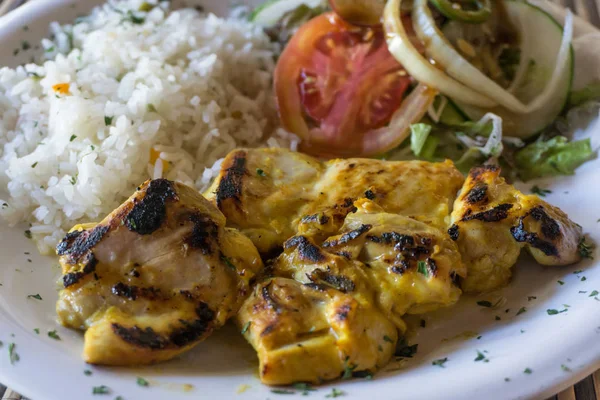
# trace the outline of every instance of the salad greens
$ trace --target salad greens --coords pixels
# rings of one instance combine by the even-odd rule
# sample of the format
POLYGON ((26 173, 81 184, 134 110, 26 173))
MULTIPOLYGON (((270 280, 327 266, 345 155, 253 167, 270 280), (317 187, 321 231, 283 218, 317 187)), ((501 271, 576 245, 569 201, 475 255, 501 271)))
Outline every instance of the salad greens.
MULTIPOLYGON (((522 139, 503 135, 501 117, 487 113, 480 121, 470 121, 461 110, 449 98, 439 95, 428 113, 420 122, 410 125, 410 136, 398 147, 384 154, 382 158, 393 160, 418 159, 428 161, 452 160, 460 171, 466 174, 472 167, 486 163, 500 164, 506 179, 527 181, 538 178, 573 174, 576 168, 596 155, 589 139, 574 141, 569 138, 576 129, 589 125, 592 118, 597 117, 600 109, 600 80, 582 89, 570 92, 566 106, 554 123, 532 138, 522 139)), ((265 24, 265 30, 273 40, 285 45, 300 26, 312 18, 329 10, 326 0, 270 0, 250 14, 250 19, 258 23, 275 19, 276 23, 265 24), (282 6, 284 1, 288 6, 282 6)), ((518 77, 522 55, 521 49, 512 46, 498 48, 496 70, 500 80, 511 82, 518 77)), ((477 2, 477 7, 469 11, 475 14, 485 14, 489 6, 489 1, 477 2)), ((438 10, 446 1, 433 1, 434 5, 438 10)), ((529 65, 535 64, 535 60, 530 60, 529 65)))

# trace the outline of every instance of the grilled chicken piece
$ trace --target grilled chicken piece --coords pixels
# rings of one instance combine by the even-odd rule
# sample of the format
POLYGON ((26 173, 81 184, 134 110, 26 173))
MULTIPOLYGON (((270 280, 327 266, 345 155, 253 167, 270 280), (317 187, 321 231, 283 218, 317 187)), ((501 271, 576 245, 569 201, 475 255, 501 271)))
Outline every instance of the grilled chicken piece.
POLYGON ((574 263, 581 259, 578 249, 578 245, 583 236, 581 228, 569 219, 565 213, 534 195, 525 195, 506 182, 500 175, 500 169, 493 166, 484 166, 472 169, 454 205, 452 216, 453 224, 449 230, 449 234, 457 243, 468 271, 467 277, 462 283, 463 290, 467 292, 480 292, 493 290, 507 284, 511 277, 511 268, 516 262, 524 246, 541 265, 566 265, 574 263))
POLYGON ((323 165, 315 159, 300 153, 277 149, 257 149, 255 150, 235 150, 228 154, 222 164, 220 174, 205 194, 206 198, 213 201, 226 217, 228 226, 238 228, 251 239, 261 253, 267 253, 272 250, 279 248, 284 241, 295 234, 296 230, 292 222, 298 216, 298 210, 313 200, 312 188, 322 175, 323 165))
POLYGON ((57 308, 59 319, 65 326, 85 331, 84 361, 96 364, 123 365, 144 364, 167 360, 193 347, 235 315, 244 300, 250 293, 250 283, 255 275, 263 270, 262 261, 252 242, 236 230, 225 227, 225 217, 215 207, 192 188, 165 180, 155 180, 144 183, 128 200, 96 226, 75 227, 57 247, 63 272, 64 289, 60 292, 57 308))
POLYGON ((257 351, 260 364, 259 368, 261 381, 266 384, 281 385, 299 382, 321 383, 325 381, 366 371, 372 372, 387 364, 395 350, 397 339, 397 329, 375 307, 328 285, 314 284, 303 284, 287 278, 275 278, 258 284, 251 295, 242 306, 237 321, 245 336, 257 351))
POLYGON ((460 173, 451 162, 433 163, 414 161, 391 162, 372 159, 359 159, 333 160, 322 163, 311 157, 281 149, 242 149, 233 151, 224 159, 219 176, 204 195, 213 201, 226 216, 228 226, 238 228, 249 237, 262 254, 280 248, 282 243, 297 233, 322 239, 336 233, 342 225, 347 214, 355 210, 353 202, 361 198, 368 198, 381 206, 385 212, 401 214, 445 230, 449 223, 452 203, 464 180, 460 173))
POLYGON ((382 212, 383 208, 366 198, 353 203, 357 211, 348 215, 338 235, 329 238, 317 246, 314 241, 304 236, 295 236, 284 243, 284 253, 274 262, 274 275, 292 277, 300 282, 327 285, 373 303, 403 332, 406 327, 401 317, 407 313, 423 313, 454 304, 461 294, 458 283, 459 278, 466 275, 457 246, 444 232, 425 223, 404 216, 382 212))

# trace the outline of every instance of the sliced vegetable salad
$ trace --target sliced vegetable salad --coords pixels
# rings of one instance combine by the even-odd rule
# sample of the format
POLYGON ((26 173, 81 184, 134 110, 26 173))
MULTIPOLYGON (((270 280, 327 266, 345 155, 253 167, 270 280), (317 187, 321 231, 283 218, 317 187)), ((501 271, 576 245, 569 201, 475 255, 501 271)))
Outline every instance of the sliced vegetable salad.
POLYGON ((571 44, 573 39, 573 17, 569 11, 563 21, 558 21, 538 7, 521 0, 328 0, 272 0, 253 10, 249 19, 263 26, 273 39, 283 44, 273 82, 283 127, 302 138, 301 150, 319 156, 364 156, 394 159, 452 160, 463 173, 477 164, 500 163, 506 176, 512 179, 528 180, 541 177, 572 174, 577 167, 595 156, 589 139, 571 141, 567 136, 583 119, 597 117, 600 106, 600 82, 594 82, 582 90, 572 91, 575 58, 571 44))

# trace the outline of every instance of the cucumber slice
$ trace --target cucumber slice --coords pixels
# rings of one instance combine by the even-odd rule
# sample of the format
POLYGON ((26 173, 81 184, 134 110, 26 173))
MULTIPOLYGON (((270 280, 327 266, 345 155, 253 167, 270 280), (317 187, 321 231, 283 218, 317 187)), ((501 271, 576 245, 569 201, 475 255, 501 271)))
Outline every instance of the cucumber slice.
POLYGON ((294 10, 303 5, 313 8, 327 5, 327 0, 269 0, 264 3, 253 10, 249 18, 254 23, 267 27, 274 26, 287 13, 294 10))
MULTIPOLYGON (((523 102, 529 102, 538 95, 546 87, 555 67, 563 34, 562 26, 549 14, 538 7, 525 2, 509 0, 505 2, 508 17, 515 25, 521 27, 522 55, 527 57, 526 64, 527 70, 514 89, 513 93, 523 102)), ((535 135, 554 122, 567 103, 573 79, 574 61, 574 54, 572 46, 569 55, 568 66, 564 70, 559 82, 554 91, 551 102, 545 107, 529 114, 517 114, 500 107, 492 109, 484 109, 455 102, 456 107, 463 113, 473 120, 478 120, 489 111, 503 118, 504 135, 525 138, 535 135)), ((456 26, 448 23, 444 28, 444 34, 455 35, 456 26)))

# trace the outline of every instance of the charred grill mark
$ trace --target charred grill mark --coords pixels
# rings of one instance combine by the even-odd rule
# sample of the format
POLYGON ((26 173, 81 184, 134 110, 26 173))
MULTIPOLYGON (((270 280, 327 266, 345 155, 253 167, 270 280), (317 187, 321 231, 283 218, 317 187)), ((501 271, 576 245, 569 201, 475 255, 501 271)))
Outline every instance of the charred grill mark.
POLYGON ((324 261, 326 257, 322 254, 320 249, 304 236, 296 236, 291 238, 285 242, 284 247, 286 250, 295 247, 297 247, 299 255, 301 259, 310 261, 315 262, 319 262, 324 261))
POLYGON ((364 197, 370 200, 374 200, 376 197, 375 193, 370 189, 366 191, 365 191, 364 195, 366 196, 364 197))
POLYGON ((347 259, 351 259, 352 258, 352 254, 350 252, 344 251, 339 252, 333 253, 339 256, 343 257, 347 259))
POLYGON ((268 325, 260 334, 261 337, 265 336, 269 334, 275 329, 276 325, 275 323, 268 325))
POLYGON ((434 277, 437 276, 438 268, 438 267, 434 259, 430 258, 427 258, 426 261, 427 266, 430 272, 430 275, 434 277))
POLYGON ((85 260, 85 265, 82 271, 68 273, 63 276, 63 286, 66 288, 71 286, 79 282, 85 276, 95 272, 96 267, 98 262, 93 253, 89 252, 85 260))
POLYGON ((152 328, 148 327, 144 329, 139 328, 137 325, 130 328, 127 328, 117 323, 113 323, 112 326, 113 332, 123 340, 129 343, 140 347, 149 348, 153 350, 160 350, 166 348, 169 344, 168 340, 161 335, 155 332, 152 328))
POLYGON ((214 250, 213 243, 218 241, 218 226, 209 216, 198 213, 196 213, 189 216, 188 220, 194 224, 191 235, 185 239, 185 243, 186 243, 193 248, 198 249, 205 255, 211 254, 214 250))
POLYGON ((452 282, 455 286, 460 287, 460 283, 461 277, 455 272, 457 271, 453 271, 450 273, 450 277, 452 282))
POLYGON ((548 256, 558 256, 558 251, 556 247, 551 243, 543 240, 539 238, 537 234, 529 232, 524 229, 524 225, 523 221, 525 217, 519 218, 519 224, 510 228, 510 231, 513 237, 517 242, 526 243, 537 249, 538 249, 548 256))
POLYGON ((213 320, 215 315, 206 303, 201 302, 195 310, 198 318, 192 321, 179 320, 181 327, 175 329, 166 337, 156 332, 150 326, 143 329, 137 326, 128 328, 116 323, 111 324, 114 333, 126 342, 140 347, 149 348, 153 350, 161 350, 172 346, 182 347, 201 339, 205 333, 210 332, 211 328, 210 324, 213 320))
POLYGON ((301 223, 304 223, 317 222, 321 225, 325 225, 329 220, 329 217, 322 213, 318 213, 316 214, 304 216, 301 220, 301 223))
POLYGON ((495 165, 484 165, 482 166, 475 167, 470 170, 469 175, 473 180, 478 180, 481 176, 487 172, 499 172, 501 168, 495 165))
POLYGON ((342 304, 336 311, 335 316, 338 321, 345 321, 348 317, 349 314, 351 310, 352 309, 350 304, 342 304))
POLYGON ((364 224, 356 229, 351 231, 344 234, 337 240, 327 241, 322 244, 323 247, 333 247, 344 244, 356 239, 365 233, 369 231, 373 226, 368 224, 364 224))
POLYGON ((488 185, 484 183, 478 184, 470 190, 465 199, 467 203, 472 204, 478 203, 483 201, 487 202, 487 195, 488 185))
POLYGON ((366 238, 376 243, 390 244, 394 243, 395 244, 400 244, 401 247, 412 246, 415 244, 414 238, 409 235, 400 234, 396 232, 388 232, 380 234, 382 236, 368 235, 366 238))
POLYGON ((279 304, 275 301, 274 300, 270 294, 269 289, 269 288, 272 284, 272 281, 262 288, 261 293, 264 300, 267 304, 269 308, 270 308, 278 314, 281 312, 281 308, 279 304))
POLYGON ((513 208, 513 204, 507 204, 501 204, 489 210, 482 212, 474 214, 465 215, 462 220, 464 222, 474 220, 479 220, 485 222, 498 222, 508 217, 508 211, 513 208))
POLYGON ((450 237, 453 241, 457 241, 459 237, 459 227, 455 224, 454 224, 448 229, 448 233, 450 237))
POLYGON ((195 298, 195 296, 188 290, 180 290, 180 292, 179 293, 188 300, 194 300, 195 298))
POLYGON ((221 180, 217 189, 216 194, 217 205, 220 209, 224 200, 233 199, 236 203, 241 204, 242 189, 243 183, 243 177, 247 174, 246 163, 246 152, 240 152, 235 153, 232 166, 227 169, 224 176, 221 180))
POLYGON ((169 339, 176 347, 182 347, 201 339, 206 333, 212 331, 211 322, 214 320, 215 314, 206 303, 201 302, 195 310, 198 317, 198 319, 191 321, 180 320, 182 327, 176 330, 169 335, 169 339))
POLYGON ((173 183, 165 179, 158 179, 150 181, 145 190, 145 194, 141 200, 135 204, 125 218, 125 224, 130 231, 143 235, 148 235, 160 228, 166 216, 166 202, 169 200, 177 200, 177 196, 173 188, 173 183))
POLYGON ((537 206, 530 211, 530 214, 535 220, 540 222, 542 234, 547 238, 551 240, 554 240, 559 238, 561 234, 560 227, 558 223, 547 214, 542 206, 537 206))
POLYGON ((390 270, 391 270, 391 272, 396 274, 400 274, 400 275, 407 271, 410 267, 410 265, 409 261, 403 259, 398 261, 398 263, 393 265, 390 270))
POLYGON ((57 247, 56 251, 59 256, 67 256, 67 262, 70 264, 76 264, 81 258, 85 254, 100 241, 109 230, 109 226, 97 226, 89 230, 81 231, 75 231, 67 234, 57 247))
POLYGON ((114 295, 127 298, 131 300, 135 300, 139 297, 146 298, 150 300, 157 300, 160 296, 160 289, 152 287, 145 288, 145 287, 139 288, 141 287, 127 285, 121 282, 119 282, 112 287, 111 291, 114 295))
POLYGON ((334 275, 325 270, 317 269, 306 275, 312 283, 324 283, 328 286, 332 287, 344 293, 351 292, 355 290, 355 285, 353 281, 349 278, 343 275, 334 275))

